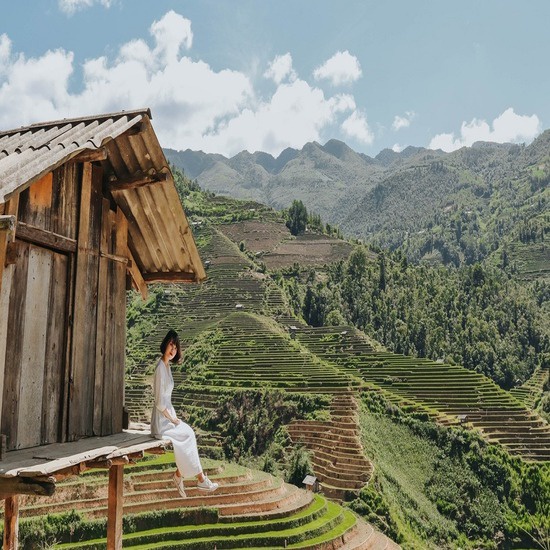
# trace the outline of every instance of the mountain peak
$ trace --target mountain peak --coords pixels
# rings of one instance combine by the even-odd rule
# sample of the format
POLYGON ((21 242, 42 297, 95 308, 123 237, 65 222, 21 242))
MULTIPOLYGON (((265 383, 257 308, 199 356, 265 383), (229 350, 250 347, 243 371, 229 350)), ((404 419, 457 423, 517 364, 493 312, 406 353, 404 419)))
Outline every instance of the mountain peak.
POLYGON ((351 154, 355 155, 356 154, 348 145, 341 141, 336 139, 331 139, 321 148, 326 152, 334 156, 339 159, 343 160, 344 159, 351 154))

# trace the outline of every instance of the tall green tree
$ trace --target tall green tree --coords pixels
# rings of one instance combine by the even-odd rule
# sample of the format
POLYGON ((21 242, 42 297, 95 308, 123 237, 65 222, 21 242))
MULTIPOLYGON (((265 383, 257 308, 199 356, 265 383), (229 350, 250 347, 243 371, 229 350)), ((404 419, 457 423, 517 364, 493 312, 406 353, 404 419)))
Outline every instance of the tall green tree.
POLYGON ((288 227, 292 235, 298 235, 304 232, 306 228, 308 219, 308 215, 307 210, 305 206, 301 200, 294 200, 288 211, 286 226, 288 227))

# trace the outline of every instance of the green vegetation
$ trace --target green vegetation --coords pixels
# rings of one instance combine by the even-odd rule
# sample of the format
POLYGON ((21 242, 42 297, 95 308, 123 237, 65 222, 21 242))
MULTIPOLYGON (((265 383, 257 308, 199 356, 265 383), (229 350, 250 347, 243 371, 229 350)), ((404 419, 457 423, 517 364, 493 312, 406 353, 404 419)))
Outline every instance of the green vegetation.
MULTIPOLYGON (((142 402, 145 383, 139 378, 154 362, 160 335, 169 327, 177 328, 187 347, 185 361, 175 374, 175 394, 181 413, 193 426, 209 432, 201 441, 202 448, 299 483, 312 470, 321 480, 337 453, 329 444, 314 456, 297 445, 300 433, 327 433, 327 440, 342 432, 342 441, 351 441, 351 429, 332 413, 333 396, 367 394, 359 421, 366 457, 375 463, 374 474, 350 491, 351 507, 406 548, 465 548, 532 547, 548 538, 547 505, 550 484, 548 462, 530 463, 507 454, 505 448, 529 460, 545 461, 548 451, 548 427, 526 407, 537 407, 542 415, 549 405, 542 378, 535 377, 549 365, 548 319, 549 287, 542 279, 526 285, 490 261, 458 268, 413 265, 403 251, 393 252, 358 247, 348 260, 307 270, 297 262, 272 275, 258 259, 253 233, 239 234, 239 223, 231 224, 231 243, 216 227, 236 219, 257 220, 243 225, 261 232, 264 218, 275 226, 275 215, 246 203, 189 190, 185 196, 196 221, 195 232, 203 259, 211 260, 208 283, 199 287, 181 285, 155 291, 146 304, 131 304, 129 319, 129 363, 134 366, 128 398, 135 394, 142 402), (511 395, 478 373, 463 369, 460 364, 490 377, 506 388, 526 384, 511 395), (457 415, 467 412, 466 428, 446 428, 432 421, 458 425, 457 415), (379 343, 407 357, 386 351, 379 343), (471 427, 481 428, 483 436, 475 434, 471 427), (503 447, 487 443, 501 441, 503 447)), ((206 535, 199 543, 206 545, 222 539, 206 535)), ((318 536, 324 537, 341 529, 345 521, 318 536)), ((308 225, 324 225, 310 215, 308 225)), ((472 176, 465 184, 483 185, 472 176)), ((340 469, 357 481, 355 473, 340 469)), ((530 243, 526 228, 522 238, 530 243)))
POLYGON ((306 228, 308 219, 308 214, 306 208, 302 202, 303 201, 295 200, 290 207, 287 214, 287 218, 286 225, 289 229, 292 235, 296 235, 300 234, 304 232, 306 228))
POLYGON ((331 266, 321 275, 312 270, 304 272, 287 271, 278 277, 279 284, 287 292, 289 301, 308 323, 315 326, 332 325, 338 314, 393 351, 461 365, 486 375, 506 389, 522 383, 539 367, 547 367, 550 348, 550 325, 538 302, 524 286, 494 269, 478 264, 460 269, 411 265, 400 253, 390 254, 380 252, 372 261, 363 248, 357 247, 348 260, 331 266))
POLYGON ((535 544, 548 542, 550 535, 550 469, 549 463, 531 464, 512 458, 498 447, 487 444, 472 432, 458 428, 445 428, 403 413, 399 408, 370 393, 365 399, 361 419, 363 438, 366 453, 373 458, 377 475, 376 484, 380 491, 378 499, 372 499, 363 505, 361 497, 351 505, 372 521, 380 518, 379 527, 390 521, 391 533, 396 527, 405 547, 442 548, 491 548, 517 546, 530 547, 535 544))

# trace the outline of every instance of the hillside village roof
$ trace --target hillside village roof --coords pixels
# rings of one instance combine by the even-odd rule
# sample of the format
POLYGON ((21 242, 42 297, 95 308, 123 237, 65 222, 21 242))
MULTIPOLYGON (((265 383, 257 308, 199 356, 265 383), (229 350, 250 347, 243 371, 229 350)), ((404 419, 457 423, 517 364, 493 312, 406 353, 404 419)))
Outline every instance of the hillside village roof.
POLYGON ((151 115, 149 108, 94 116, 45 122, 7 131, 0 131, 0 204, 4 203, 56 168, 74 158, 89 158, 101 162, 112 196, 129 221, 129 248, 145 282, 166 281, 202 281, 206 275, 176 190, 169 166, 150 121, 151 115))

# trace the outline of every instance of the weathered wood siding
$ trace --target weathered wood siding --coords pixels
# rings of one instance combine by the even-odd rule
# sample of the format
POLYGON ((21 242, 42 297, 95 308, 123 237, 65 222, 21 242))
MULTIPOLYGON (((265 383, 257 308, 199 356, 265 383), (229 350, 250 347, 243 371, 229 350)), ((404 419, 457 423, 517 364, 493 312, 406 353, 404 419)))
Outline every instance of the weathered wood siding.
MULTIPOLYGON (((18 238, 16 232, 17 260, 3 270, 0 298, 0 375, 4 372, 0 384, 1 433, 8 435, 8 449, 24 448, 59 441, 73 440, 86 436, 115 434, 122 430, 122 406, 124 399, 125 306, 127 254, 127 220, 111 199, 105 195, 101 168, 97 165, 68 163, 40 180, 21 193, 15 206, 18 222, 26 224, 18 238), (44 237, 53 234, 73 241, 73 250, 63 249, 44 237)), ((8 213, 10 203, 2 208, 8 213)))
POLYGON ((5 367, 1 431, 8 436, 8 449, 23 448, 61 440, 59 420, 62 409, 60 397, 64 381, 64 362, 62 357, 64 346, 64 331, 66 324, 67 258, 50 250, 21 241, 18 245, 18 260, 14 267, 7 312, 7 328, 5 344, 5 367))

